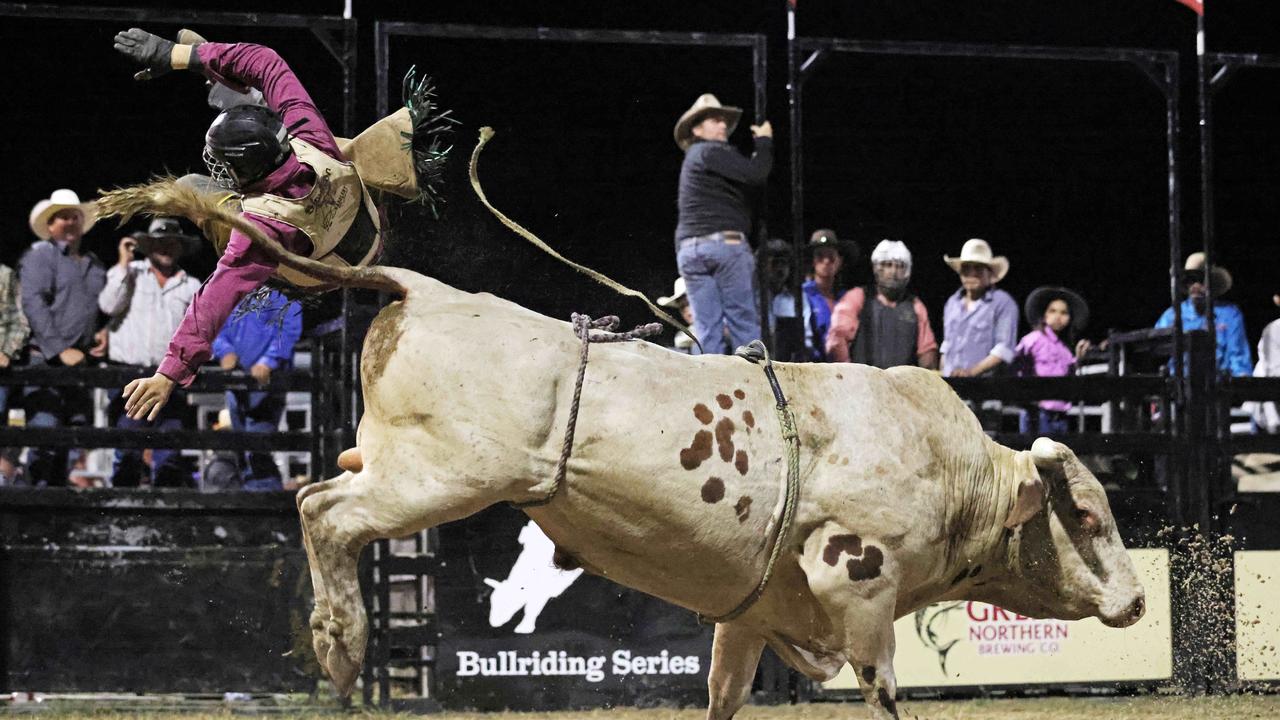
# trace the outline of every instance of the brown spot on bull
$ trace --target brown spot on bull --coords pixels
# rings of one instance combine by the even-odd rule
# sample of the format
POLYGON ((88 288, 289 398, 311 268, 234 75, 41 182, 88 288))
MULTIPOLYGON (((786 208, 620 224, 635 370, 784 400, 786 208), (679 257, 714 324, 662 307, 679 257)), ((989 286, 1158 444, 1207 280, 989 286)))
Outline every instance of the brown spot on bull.
POLYGON ((877 699, 882 706, 891 716, 895 718, 899 717, 896 708, 896 703, 885 688, 882 687, 877 690, 877 699))
POLYGON ((840 373, 838 373, 837 372, 836 377, 838 380, 842 380, 844 376, 840 373))
POLYGON ((722 409, 727 410, 731 408, 733 404, 733 400, 726 394, 717 394, 716 399, 717 403, 722 409))
POLYGON ((742 417, 745 424, 748 428, 754 428, 755 424, 755 420, 754 416, 752 412, 748 410, 744 412, 742 417))
POLYGON ((745 450, 738 450, 735 455, 734 465, 740 475, 746 475, 749 468, 749 461, 748 456, 745 450))
POLYGON ((735 512, 740 523, 744 522, 749 518, 752 499, 748 496, 741 496, 738 500, 734 507, 735 512))
POLYGON ((828 464, 836 464, 839 456, 833 452, 827 459, 828 464))
POLYGON ((825 420, 825 414, 819 407, 815 407, 810 410, 809 415, 816 420, 821 421, 825 420))
POLYGON ((855 534, 841 534, 831 536, 823 553, 823 561, 830 566, 836 565, 842 552, 846 552, 851 555, 862 555, 862 545, 860 537, 855 534))
POLYGON ((721 459, 726 462, 732 461, 734 454, 734 444, 732 438, 735 428, 733 421, 728 418, 723 418, 715 425, 715 437, 719 454, 721 459))
POLYGON ((699 403, 693 407, 693 413, 698 421, 705 425, 710 424, 713 418, 713 413, 705 404, 699 403))
POLYGON ((847 563, 847 567, 850 579, 854 581, 860 581, 873 579, 879 576, 883 560, 883 552, 877 547, 869 545, 865 547, 861 558, 850 559, 847 563))
POLYGON ((710 477, 703 485, 701 489, 701 496, 703 501, 707 503, 712 504, 719 502, 724 497, 725 489, 724 483, 721 479, 714 477, 710 477))
POLYGON ((875 667, 869 665, 867 666, 863 666, 861 670, 861 678, 867 683, 873 683, 875 679, 876 675, 875 667))
POLYGON ((397 347, 404 330, 404 301, 398 301, 389 305, 379 312, 367 331, 361 361, 362 376, 366 390, 380 378, 397 347))
POLYGON ((734 397, 740 400, 745 399, 745 394, 743 390, 739 389, 735 389, 734 394, 733 392, 734 397))
POLYGON ((680 450, 680 463, 687 470, 694 470, 703 462, 711 457, 712 451, 711 445, 712 437, 711 431, 699 430, 695 435, 690 447, 680 450))
POLYGON ((846 457, 841 459, 840 465, 845 466, 849 465, 849 458, 846 457))

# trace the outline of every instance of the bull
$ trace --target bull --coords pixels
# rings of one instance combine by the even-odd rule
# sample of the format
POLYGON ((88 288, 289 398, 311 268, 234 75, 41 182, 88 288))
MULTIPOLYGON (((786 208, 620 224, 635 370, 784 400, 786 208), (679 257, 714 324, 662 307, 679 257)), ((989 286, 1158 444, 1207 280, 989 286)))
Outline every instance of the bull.
MULTIPOLYGON (((779 528, 788 460, 772 393, 758 367, 731 356, 685 356, 642 341, 596 346, 582 391, 576 443, 564 486, 551 502, 524 510, 562 551, 587 571, 707 616, 726 615, 757 589, 766 561, 780 545, 770 581, 744 613, 715 627, 709 676, 708 720, 727 720, 745 703, 762 650, 768 645, 791 667, 817 681, 831 680, 844 665, 852 665, 872 717, 897 719, 893 621, 932 602, 967 599, 989 602, 1031 617, 1095 618, 1112 627, 1131 626, 1144 614, 1144 595, 1099 482, 1065 445, 1040 437, 1029 451, 1014 451, 990 440, 963 401, 935 373, 908 366, 885 370, 853 364, 779 364, 776 371, 798 419, 800 488, 793 521, 779 528)), ((376 288, 400 296, 377 315, 364 341, 361 368, 365 407, 354 447, 339 457, 340 476, 302 488, 296 495, 316 603, 310 621, 317 658, 341 695, 349 695, 363 662, 368 628, 357 575, 359 550, 374 539, 400 537, 471 515, 497 502, 528 503, 546 498, 559 457, 576 377, 579 342, 570 326, 491 295, 463 292, 426 276, 392 267, 334 268, 289 254, 250 225, 181 188, 168 186, 135 199, 141 205, 233 224, 289 267, 333 285, 376 288)))

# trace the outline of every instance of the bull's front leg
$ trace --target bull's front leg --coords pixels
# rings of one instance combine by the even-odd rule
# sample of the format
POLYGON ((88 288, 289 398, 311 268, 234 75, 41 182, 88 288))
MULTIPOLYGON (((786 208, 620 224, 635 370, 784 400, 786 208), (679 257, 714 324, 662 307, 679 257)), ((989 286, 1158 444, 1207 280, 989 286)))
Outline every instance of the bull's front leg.
POLYGON ((859 685, 872 717, 878 720, 897 720, 896 681, 893 669, 894 639, 893 624, 898 582, 898 567, 892 555, 877 538, 860 536, 853 530, 829 522, 806 539, 802 564, 812 591, 829 616, 858 679, 859 685))
POLYGON ((708 674, 709 702, 706 720, 729 720, 747 701, 765 642, 759 634, 735 623, 718 623, 715 629, 710 670, 708 674))

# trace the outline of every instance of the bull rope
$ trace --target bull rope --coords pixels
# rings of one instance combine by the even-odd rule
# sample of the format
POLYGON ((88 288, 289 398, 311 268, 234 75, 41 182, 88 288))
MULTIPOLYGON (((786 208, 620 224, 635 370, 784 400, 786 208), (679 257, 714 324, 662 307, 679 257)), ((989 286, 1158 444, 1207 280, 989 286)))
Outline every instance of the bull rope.
POLYGON ((776 402, 775 410, 781 427, 782 436, 787 448, 787 472, 783 507, 777 524, 770 554, 760 581, 755 588, 740 604, 727 614, 711 617, 698 614, 699 622, 713 624, 730 622, 745 613, 763 594, 770 580, 792 526, 799 495, 799 440, 794 416, 778 382, 767 348, 760 340, 755 340, 746 346, 738 348, 735 354, 755 364, 762 364, 776 402))
POLYGON ((578 370, 561 452, 550 489, 544 498, 520 503, 510 503, 513 507, 521 509, 546 505, 555 497, 566 475, 568 461, 572 452, 576 424, 580 403, 580 397, 587 365, 590 344, 620 342, 649 337, 658 334, 662 329, 660 323, 651 323, 637 327, 627 332, 614 332, 620 321, 617 316, 604 316, 594 320, 585 314, 572 313, 571 318, 574 333, 581 341, 578 370))

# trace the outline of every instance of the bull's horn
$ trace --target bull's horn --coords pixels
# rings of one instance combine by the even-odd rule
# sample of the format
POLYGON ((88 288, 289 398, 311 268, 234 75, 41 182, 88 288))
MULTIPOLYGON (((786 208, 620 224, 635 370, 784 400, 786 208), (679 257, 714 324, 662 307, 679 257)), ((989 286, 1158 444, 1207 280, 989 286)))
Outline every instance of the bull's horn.
POLYGON ((1047 437, 1040 437, 1034 441, 1031 450, 1032 459, 1036 466, 1041 469, 1059 465, 1067 459, 1067 447, 1047 437))
POLYGON ((491 578, 487 577, 483 579, 486 584, 495 589, 501 588, 502 583, 491 578))

